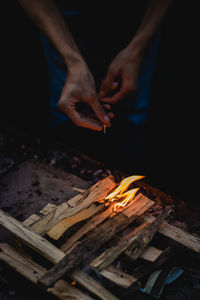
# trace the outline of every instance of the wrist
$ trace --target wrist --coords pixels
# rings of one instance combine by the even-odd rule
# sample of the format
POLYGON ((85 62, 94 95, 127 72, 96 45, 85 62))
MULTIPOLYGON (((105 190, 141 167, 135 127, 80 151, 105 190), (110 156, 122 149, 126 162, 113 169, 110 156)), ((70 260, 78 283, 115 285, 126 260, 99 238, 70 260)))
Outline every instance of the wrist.
POLYGON ((73 69, 82 66, 80 65, 85 65, 85 62, 83 58, 79 52, 78 51, 75 51, 68 53, 64 55, 63 56, 64 61, 67 67, 68 71, 72 71, 73 69))
POLYGON ((138 63, 142 61, 143 56, 145 49, 145 48, 142 44, 137 42, 138 41, 131 41, 131 42, 127 47, 127 49, 129 57, 133 59, 133 60, 138 62, 138 63))
POLYGON ((134 38, 131 41, 129 45, 129 46, 135 54, 136 55, 140 57, 141 55, 142 57, 151 40, 153 35, 151 31, 143 30, 139 30, 136 34, 134 38))

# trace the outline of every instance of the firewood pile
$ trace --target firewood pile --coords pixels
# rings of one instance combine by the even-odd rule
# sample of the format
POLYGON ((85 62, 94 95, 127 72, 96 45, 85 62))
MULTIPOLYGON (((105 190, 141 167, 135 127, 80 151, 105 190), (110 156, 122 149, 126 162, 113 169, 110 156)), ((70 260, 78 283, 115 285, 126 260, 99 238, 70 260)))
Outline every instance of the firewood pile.
POLYGON ((21 222, 12 217, 0 209, 0 225, 12 234, 13 238, 8 241, 0 243, 0 259, 40 288, 60 299, 109 299, 120 299, 118 295, 103 285, 103 281, 97 281, 87 270, 125 290, 136 290, 141 287, 143 278, 168 261, 173 254, 174 248, 179 244, 182 249, 192 251, 198 255, 200 251, 200 238, 189 233, 168 223, 167 219, 173 208, 167 205, 157 217, 150 214, 156 203, 137 190, 135 194, 125 206, 116 206, 116 201, 109 201, 108 195, 115 192, 118 186, 112 177, 108 176, 86 190, 78 189, 79 194, 57 206, 51 203, 47 204, 42 210, 21 222), (167 243, 164 249, 160 249, 151 243, 156 234, 166 238, 167 243), (123 268, 124 263, 132 267, 130 272, 123 268))

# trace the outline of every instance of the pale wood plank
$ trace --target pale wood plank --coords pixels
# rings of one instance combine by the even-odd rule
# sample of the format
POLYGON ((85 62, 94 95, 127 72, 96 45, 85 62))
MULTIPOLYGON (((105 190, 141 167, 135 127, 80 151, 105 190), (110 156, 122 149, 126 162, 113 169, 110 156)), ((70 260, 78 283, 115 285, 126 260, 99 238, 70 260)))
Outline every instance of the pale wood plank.
POLYGON ((93 217, 76 232, 70 237, 69 237, 67 241, 61 245, 61 249, 66 253, 78 242, 78 240, 86 234, 94 229, 107 218, 112 214, 114 204, 112 205, 104 211, 99 213, 93 217))
POLYGON ((140 257, 144 259, 145 260, 152 262, 154 262, 161 254, 162 252, 163 251, 152 246, 148 246, 141 254, 140 257))
POLYGON ((145 230, 145 228, 150 224, 147 222, 143 224, 142 224, 124 236, 121 237, 115 245, 104 251, 101 255, 97 257, 91 262, 90 266, 99 270, 100 271, 104 269, 110 265, 114 260, 124 252, 125 252, 128 247, 138 238, 139 234, 145 230))
POLYGON ((32 214, 30 217, 23 221, 23 224, 27 226, 30 226, 34 223, 41 219, 40 216, 36 215, 37 214, 32 214))
MULTIPOLYGON (((193 235, 181 229, 167 223, 168 222, 163 222, 158 231, 165 236, 173 240, 177 243, 181 244, 186 247, 196 252, 196 253, 200 253, 200 237, 196 236, 193 235)), ((148 221, 153 220, 156 218, 150 215, 145 215, 144 218, 144 220, 148 221)))
POLYGON ((84 293, 77 288, 71 285, 62 279, 55 283, 56 284, 52 287, 54 288, 49 288, 47 291, 58 297, 59 299, 64 300, 93 300, 94 298, 84 293))
POLYGON ((119 299, 112 294, 100 284, 96 281, 90 276, 84 273, 79 270, 76 270, 72 272, 72 277, 76 280, 77 280, 79 284, 83 285, 85 287, 91 292, 98 296, 100 299, 105 300, 115 300, 119 299))
POLYGON ((26 226, 22 223, 11 217, 1 210, 0 211, 0 225, 1 225, 6 229, 33 249, 42 255, 46 258, 54 263, 58 262, 64 257, 64 253, 59 249, 42 237, 26 226))
POLYGON ((41 211, 40 209, 40 213, 45 216, 51 212, 49 211, 52 211, 58 206, 52 203, 48 203, 41 211))
POLYGON ((47 235, 51 237, 52 239, 57 240, 62 236, 62 234, 72 226, 77 223, 86 219, 94 215, 101 210, 102 206, 102 205, 91 204, 88 208, 85 209, 70 217, 64 219, 59 222, 47 232, 47 235))
POLYGON ((65 218, 70 217, 76 214, 82 210, 85 209, 90 206, 93 202, 97 201, 99 202, 103 200, 111 190, 115 188, 116 184, 113 180, 112 177, 108 177, 98 182, 88 190, 85 194, 86 195, 78 195, 74 197, 68 201, 58 206, 43 218, 34 224, 33 225, 33 230, 38 233, 42 235, 43 235, 47 232, 55 225, 60 221, 65 218))
POLYGON ((139 233, 137 238, 128 246, 126 250, 126 254, 130 259, 130 260, 134 261, 138 258, 149 243, 152 239, 155 234, 159 229, 161 225, 167 217, 172 210, 172 208, 170 207, 166 207, 158 217, 149 221, 146 223, 150 222, 149 223, 144 230, 139 233))
POLYGON ((133 212, 132 210, 134 206, 134 213, 136 219, 138 215, 139 216, 140 216, 151 207, 154 203, 154 202, 145 196, 141 193, 139 193, 123 210, 123 214, 127 216, 127 217, 131 217, 133 212))
POLYGON ((138 279, 126 273, 115 267, 111 265, 101 271, 100 272, 101 275, 110 280, 116 284, 124 288, 128 288, 138 280, 138 279))
POLYGON ((3 252, 0 252, 0 260, 4 261, 5 262, 12 268, 28 279, 32 282, 36 284, 38 279, 45 273, 46 269, 41 266, 35 262, 25 255, 19 254, 14 248, 9 245, 5 243, 0 243, 0 248, 3 252))
MULTIPOLYGON (((117 298, 101 285, 90 277, 90 276, 85 274, 79 270, 76 270, 69 275, 74 279, 80 284, 103 300, 105 299, 116 300, 117 298)), ((58 280, 59 284, 55 283, 53 290, 53 294, 57 295, 57 292, 60 299, 65 299, 65 297, 69 297, 69 291, 71 291, 71 286, 69 285, 66 286, 65 282, 61 280, 58 280), (60 297, 62 296, 63 298, 60 297)), ((47 204, 44 209, 39 212, 45 215, 50 212, 54 209, 55 205, 49 205, 47 204)), ((34 269, 34 274, 36 277, 36 281, 34 282, 37 282, 38 278, 43 275, 44 273, 42 274, 38 277, 34 269)), ((30 221, 32 217, 34 223, 35 217, 33 215, 28 218, 30 221)), ((88 299, 90 298, 85 298, 87 295, 83 294, 81 299, 88 299)), ((76 295, 79 295, 79 291, 80 290, 76 289, 76 295)), ((22 264, 22 268, 21 272, 25 272, 22 264)), ((30 272, 32 271, 30 267, 30 265, 28 271, 30 272)), ((50 292, 52 292, 52 289, 49 289, 50 292)), ((39 215, 38 218, 40 218, 39 215)))
MULTIPOLYGON (((9 245, 5 243, 1 243, 0 248, 3 252, 0 252, 0 260, 3 261, 16 271, 29 280, 34 283, 37 283, 37 281, 47 270, 43 267, 35 262, 25 255, 19 254, 14 248, 9 245)), ((79 290, 65 281, 60 279, 50 290, 46 290, 56 296, 60 299, 65 300, 91 300, 94 299, 79 290)))

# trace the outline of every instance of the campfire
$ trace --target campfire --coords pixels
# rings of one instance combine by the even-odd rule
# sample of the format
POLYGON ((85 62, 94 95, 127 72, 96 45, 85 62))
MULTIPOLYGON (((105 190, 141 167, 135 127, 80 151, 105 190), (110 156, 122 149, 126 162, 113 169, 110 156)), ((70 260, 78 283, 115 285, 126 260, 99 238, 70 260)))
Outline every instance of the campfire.
POLYGON ((19 241, 14 240, 10 243, 0 243, 0 259, 5 262, 35 284, 61 299, 67 299, 66 295, 75 299, 93 299, 92 294, 101 299, 115 300, 120 299, 116 289, 110 291, 103 283, 106 279, 116 287, 125 291, 134 291, 141 287, 143 279, 165 263, 173 254, 171 240, 197 253, 200 253, 200 239, 187 233, 180 229, 167 223, 167 219, 172 209, 170 206, 162 207, 160 214, 156 217, 150 214, 150 209, 154 208, 156 203, 141 193, 138 187, 130 189, 132 183, 144 178, 144 176, 134 175, 122 180, 118 185, 111 175, 98 182, 87 190, 81 190, 79 194, 58 206, 54 204, 49 204, 41 210, 39 214, 32 215, 22 223, 8 215, 4 211, 0 211, 0 224, 14 235, 19 241), (153 239, 157 233, 169 239, 167 246, 161 249, 152 243, 153 239), (84 272, 86 270, 95 271, 99 278, 105 278, 100 283, 93 276, 84 272), (53 265, 45 264, 43 260, 38 261, 38 253, 53 265), (123 268, 125 261, 127 268, 123 268), (23 247, 23 243, 29 246, 23 247))

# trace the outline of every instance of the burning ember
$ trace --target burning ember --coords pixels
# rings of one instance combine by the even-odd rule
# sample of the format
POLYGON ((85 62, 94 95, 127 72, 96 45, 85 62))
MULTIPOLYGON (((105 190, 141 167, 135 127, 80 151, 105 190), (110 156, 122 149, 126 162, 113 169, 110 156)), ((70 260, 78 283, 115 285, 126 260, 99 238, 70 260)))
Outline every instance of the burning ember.
POLYGON ((71 285, 74 285, 72 286, 76 285, 76 280, 75 280, 71 282, 71 285))
POLYGON ((132 183, 145 177, 146 176, 141 176, 136 175, 128 177, 121 181, 120 185, 111 193, 104 199, 111 201, 110 202, 121 200, 119 201, 121 202, 117 202, 114 206, 113 210, 116 212, 118 209, 126 206, 130 200, 132 200, 139 189, 140 188, 136 188, 129 191, 125 192, 127 190, 131 183, 132 183))

